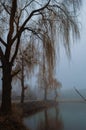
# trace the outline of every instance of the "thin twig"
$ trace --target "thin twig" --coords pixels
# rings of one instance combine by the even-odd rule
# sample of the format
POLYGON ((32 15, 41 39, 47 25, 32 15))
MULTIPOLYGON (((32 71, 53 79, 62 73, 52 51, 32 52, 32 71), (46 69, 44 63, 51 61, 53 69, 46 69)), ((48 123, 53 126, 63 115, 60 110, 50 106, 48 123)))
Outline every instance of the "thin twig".
POLYGON ((86 101, 86 98, 78 91, 80 90, 78 90, 74 87, 75 90, 81 98, 85 101, 86 101))

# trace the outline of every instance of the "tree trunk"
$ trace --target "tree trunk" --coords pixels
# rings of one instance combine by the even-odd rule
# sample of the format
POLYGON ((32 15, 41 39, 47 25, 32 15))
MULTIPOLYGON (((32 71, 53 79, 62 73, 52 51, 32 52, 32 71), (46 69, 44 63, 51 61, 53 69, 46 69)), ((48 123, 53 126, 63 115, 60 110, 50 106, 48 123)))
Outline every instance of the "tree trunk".
POLYGON ((21 98, 21 103, 24 103, 24 89, 22 87, 21 98))
POLYGON ((24 103, 24 60, 22 55, 22 63, 21 76, 21 88, 22 86, 21 95, 21 103, 24 103))
POLYGON ((21 94, 21 103, 24 103, 24 81, 22 79, 21 84, 22 84, 21 87, 22 87, 21 94))
POLYGON ((48 130, 49 128, 49 124, 48 115, 48 111, 46 110, 44 111, 45 121, 45 130, 48 130))
POLYGON ((47 88, 45 86, 44 91, 44 99, 46 102, 47 98, 47 88))
POLYGON ((11 69, 10 64, 7 64, 2 68, 3 72, 2 85, 2 97, 1 110, 2 114, 6 114, 5 115, 10 113, 11 111, 11 87, 12 89, 11 82, 12 82, 11 69))

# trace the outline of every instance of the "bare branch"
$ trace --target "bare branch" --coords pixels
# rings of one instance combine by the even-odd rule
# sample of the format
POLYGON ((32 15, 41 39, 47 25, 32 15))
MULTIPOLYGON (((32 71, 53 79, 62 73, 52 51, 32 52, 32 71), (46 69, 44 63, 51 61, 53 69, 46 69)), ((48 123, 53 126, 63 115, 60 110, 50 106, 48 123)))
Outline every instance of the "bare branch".
POLYGON ((78 91, 80 90, 78 90, 74 87, 75 90, 81 98, 85 101, 86 101, 86 98, 78 91))
MULTIPOLYGON (((54 4, 56 5, 49 5, 49 7, 52 7, 60 9, 68 18, 69 16, 68 17, 69 12, 66 12, 60 5, 54 4)), ((49 8, 48 7, 48 9, 49 9, 49 8)))
POLYGON ((17 74, 22 70, 20 69, 14 72, 12 72, 12 77, 17 76, 17 74))
POLYGON ((37 31, 34 31, 36 30, 28 27, 25 27, 23 30, 23 31, 26 30, 30 31, 35 35, 41 40, 43 39, 39 36, 37 31))
POLYGON ((45 9, 49 4, 51 0, 48 0, 47 4, 46 4, 42 7, 38 9, 32 11, 27 19, 25 20, 17 34, 14 36, 13 41, 14 42, 19 35, 24 31, 24 28, 27 23, 31 18, 34 14, 40 11, 45 9))
POLYGON ((11 64, 13 64, 14 61, 18 51, 20 42, 20 37, 18 37, 15 50, 14 54, 11 60, 11 64))
POLYGON ((4 57, 3 52, 1 46, 0 48, 0 59, 2 63, 3 61, 3 55, 4 57))
POLYGON ((21 27, 21 29, 21 31, 23 27, 24 29, 24 27, 34 14, 40 11, 45 9, 49 4, 51 0, 50 0, 46 3, 48 4, 46 4, 42 7, 38 9, 32 11, 29 16, 25 21, 21 27))
POLYGON ((7 46, 7 45, 5 41, 0 37, 0 41, 6 48, 7 46))
POLYGON ((8 39, 8 43, 10 39, 11 41, 14 30, 14 20, 17 7, 17 0, 13 0, 12 5, 10 17, 9 28, 8 37, 7 41, 8 39))
POLYGON ((34 0, 32 0, 24 6, 21 11, 22 11, 31 4, 34 0))
POLYGON ((10 12, 9 11, 4 3, 1 3, 7 13, 10 15, 10 12))

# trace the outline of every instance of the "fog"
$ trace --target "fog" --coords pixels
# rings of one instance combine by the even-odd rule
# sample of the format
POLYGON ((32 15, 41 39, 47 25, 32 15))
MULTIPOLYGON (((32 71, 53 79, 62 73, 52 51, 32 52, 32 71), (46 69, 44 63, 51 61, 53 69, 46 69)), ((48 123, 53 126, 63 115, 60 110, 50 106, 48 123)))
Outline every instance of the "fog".
MULTIPOLYGON (((71 57, 69 60, 65 52, 65 50, 62 46, 60 49, 60 59, 57 66, 57 75, 56 73, 57 78, 62 84, 62 89, 69 89, 74 87, 81 88, 81 89, 86 88, 86 9, 85 4, 86 6, 86 1, 84 1, 83 5, 80 12, 79 11, 80 31, 80 39, 77 40, 77 42, 71 45, 71 57)), ((1 79, 0 81, 0 89, 1 87, 1 79)))
POLYGON ((83 5, 81 9, 79 17, 80 25, 80 39, 77 40, 77 43, 74 43, 71 47, 71 57, 69 61, 65 53, 64 48, 61 48, 60 51, 60 61, 58 65, 57 72, 57 76, 60 81, 61 81, 62 85, 62 89, 66 89, 66 88, 68 89, 69 87, 69 89, 74 87, 74 86, 80 89, 81 87, 81 89, 86 88, 86 8, 85 6, 86 0, 83 4, 83 5))

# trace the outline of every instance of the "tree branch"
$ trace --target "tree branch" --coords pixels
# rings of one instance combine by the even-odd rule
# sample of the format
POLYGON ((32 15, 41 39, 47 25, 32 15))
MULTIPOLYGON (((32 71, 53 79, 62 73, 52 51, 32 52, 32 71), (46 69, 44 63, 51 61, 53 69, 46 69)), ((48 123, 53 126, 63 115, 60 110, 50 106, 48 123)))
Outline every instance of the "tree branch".
POLYGON ((14 23, 15 15, 17 7, 17 0, 13 0, 12 3, 12 5, 10 17, 9 27, 8 38, 7 39, 9 44, 9 40, 11 42, 12 37, 14 30, 14 23))
POLYGON ((32 11, 29 16, 24 22, 22 25, 20 30, 22 30, 25 26, 27 23, 35 13, 43 10, 48 6, 51 0, 50 0, 46 3, 48 4, 46 4, 42 7, 38 9, 32 11))
POLYGON ((31 4, 34 0, 32 0, 24 6, 21 10, 22 11, 31 4))
POLYGON ((47 4, 46 4, 42 7, 38 9, 32 11, 26 20, 25 20, 17 34, 14 36, 13 41, 14 42, 17 38, 24 30, 24 28, 27 23, 32 17, 34 14, 45 9, 49 4, 51 0, 48 0, 47 4))
POLYGON ((6 48, 7 46, 7 45, 5 41, 0 37, 0 41, 6 48))
POLYGON ((12 72, 11 76, 12 74, 12 78, 13 77, 17 75, 21 70, 20 68, 19 70, 18 70, 14 72, 12 72))
POLYGON ((3 55, 4 57, 3 52, 1 46, 0 48, 0 59, 2 63, 3 61, 3 55))
POLYGON ((14 61, 18 51, 20 42, 20 37, 18 37, 16 45, 14 54, 11 60, 11 64, 13 64, 14 61))
POLYGON ((6 3, 1 3, 7 13, 10 15, 10 13, 7 8, 5 4, 6 3))
POLYGON ((86 101, 86 98, 78 91, 80 90, 78 90, 74 87, 75 90, 81 98, 85 101, 86 101))
POLYGON ((38 32, 34 31, 36 30, 28 27, 26 27, 22 30, 24 31, 27 30, 31 32, 35 35, 41 40, 43 39, 38 35, 38 32))

